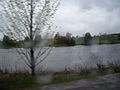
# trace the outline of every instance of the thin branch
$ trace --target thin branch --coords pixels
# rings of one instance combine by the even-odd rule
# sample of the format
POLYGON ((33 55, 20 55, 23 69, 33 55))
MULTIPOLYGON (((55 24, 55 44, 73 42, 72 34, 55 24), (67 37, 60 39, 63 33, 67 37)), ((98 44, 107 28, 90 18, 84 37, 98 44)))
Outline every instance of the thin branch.
MULTIPOLYGON (((37 66, 45 60, 48 56, 52 50, 51 48, 47 53, 45 57, 41 59, 40 60, 40 61, 36 63, 36 67, 37 66)), ((39 59, 39 58, 38 57, 38 59, 39 59)))

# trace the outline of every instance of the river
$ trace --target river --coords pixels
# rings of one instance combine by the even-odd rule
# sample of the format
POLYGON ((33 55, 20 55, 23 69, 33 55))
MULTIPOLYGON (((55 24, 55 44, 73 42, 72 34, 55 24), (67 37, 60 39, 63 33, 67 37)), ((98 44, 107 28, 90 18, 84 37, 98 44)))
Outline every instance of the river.
MULTIPOLYGON (((115 61, 120 61, 120 44, 116 44, 112 45, 99 45, 85 46, 79 45, 81 46, 64 47, 54 47, 49 55, 44 62, 41 63, 43 69, 46 70, 57 71, 64 70, 66 68, 76 68, 77 66, 84 67, 96 67, 96 63, 102 63, 107 64, 108 62, 115 61)), ((23 61, 15 51, 14 49, 0 49, 0 68, 4 69, 13 70, 17 70, 17 69, 21 70, 25 70, 27 67, 23 61), (11 52, 12 51, 14 52, 11 52)), ((38 69, 39 71, 39 68, 38 69)))

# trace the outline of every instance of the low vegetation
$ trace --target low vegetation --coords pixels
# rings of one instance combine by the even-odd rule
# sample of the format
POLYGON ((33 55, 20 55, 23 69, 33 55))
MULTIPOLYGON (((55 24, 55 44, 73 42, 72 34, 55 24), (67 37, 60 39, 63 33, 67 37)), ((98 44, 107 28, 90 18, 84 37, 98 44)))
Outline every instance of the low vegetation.
POLYGON ((120 62, 119 65, 117 60, 115 64, 115 61, 114 63, 112 62, 107 64, 109 65, 105 67, 104 65, 104 68, 102 64, 102 66, 98 65, 100 66, 97 66, 97 68, 88 68, 90 69, 86 68, 78 68, 80 69, 79 72, 76 72, 76 70, 65 69, 63 72, 57 72, 53 74, 53 80, 50 82, 43 85, 49 85, 58 83, 62 83, 71 81, 78 80, 86 78, 90 78, 98 76, 106 75, 109 74, 120 73, 120 62), (103 68, 100 68, 101 67, 103 68))
POLYGON ((98 64, 98 63, 96 64, 97 68, 80 68, 82 67, 77 68, 77 70, 75 69, 65 68, 65 70, 60 72, 45 72, 41 73, 37 76, 31 76, 30 73, 26 72, 22 72, 10 73, 6 70, 4 71, 0 70, 0 90, 15 90, 25 88, 32 88, 45 85, 49 85, 54 84, 67 82, 77 80, 88 78, 92 78, 93 77, 105 75, 109 74, 120 73, 120 63, 119 61, 115 61, 113 62, 108 62, 107 66, 105 66, 102 64, 98 64), (40 83, 40 80, 38 83, 38 77, 41 76, 39 77, 43 76, 48 75, 51 74, 52 76, 51 80, 50 81, 48 80, 49 82, 44 83, 40 83))
POLYGON ((22 72, 18 73, 13 73, 3 72, 1 69, 0 74, 0 90, 15 90, 25 88, 32 88, 36 86, 37 86, 36 77, 31 76, 29 73, 20 73, 22 72))
POLYGON ((12 77, 0 78, 0 90, 9 90, 7 89, 12 90, 19 88, 28 88, 35 87, 36 86, 35 77, 30 76, 26 76, 22 75, 24 76, 19 75, 12 77))

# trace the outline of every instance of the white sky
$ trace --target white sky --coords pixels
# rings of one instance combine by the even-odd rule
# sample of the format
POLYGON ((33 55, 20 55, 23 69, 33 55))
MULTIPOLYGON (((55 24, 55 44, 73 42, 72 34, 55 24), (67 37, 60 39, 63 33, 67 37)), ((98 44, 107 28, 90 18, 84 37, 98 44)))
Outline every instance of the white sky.
POLYGON ((73 34, 74 35, 82 35, 86 32, 89 32, 93 34, 106 33, 120 33, 120 0, 62 0, 61 5, 58 9, 58 10, 55 17, 55 23, 58 27, 57 31, 63 34, 66 34, 64 33, 69 32, 73 34))
MULTIPOLYGON (((59 26, 58 27, 56 31, 57 32, 61 32, 59 33, 66 34, 64 33, 69 32, 73 34, 74 35, 80 35, 80 36, 86 33, 86 32, 90 32, 93 35, 101 33, 120 33, 120 0, 62 0, 61 3, 60 7, 59 7, 54 19, 55 25, 59 26)), ((0 38, 2 38, 2 34, 0 34, 0 38)), ((0 22, 2 22, 1 20, 0 22)))

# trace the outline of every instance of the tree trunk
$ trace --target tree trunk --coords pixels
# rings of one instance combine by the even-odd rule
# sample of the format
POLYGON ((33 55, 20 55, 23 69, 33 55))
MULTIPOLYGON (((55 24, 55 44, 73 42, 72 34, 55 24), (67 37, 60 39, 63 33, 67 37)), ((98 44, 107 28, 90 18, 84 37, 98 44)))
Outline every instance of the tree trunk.
MULTIPOLYGON (((31 6, 30 15, 30 36, 31 46, 33 43, 33 0, 31 0, 30 8, 31 6)), ((30 49, 30 51, 31 57, 30 55, 31 61, 31 73, 33 77, 35 74, 35 65, 34 54, 33 45, 30 49)))
POLYGON ((31 61, 31 73, 33 77, 35 74, 35 63, 34 56, 34 52, 33 48, 30 49, 31 57, 30 55, 31 61))

